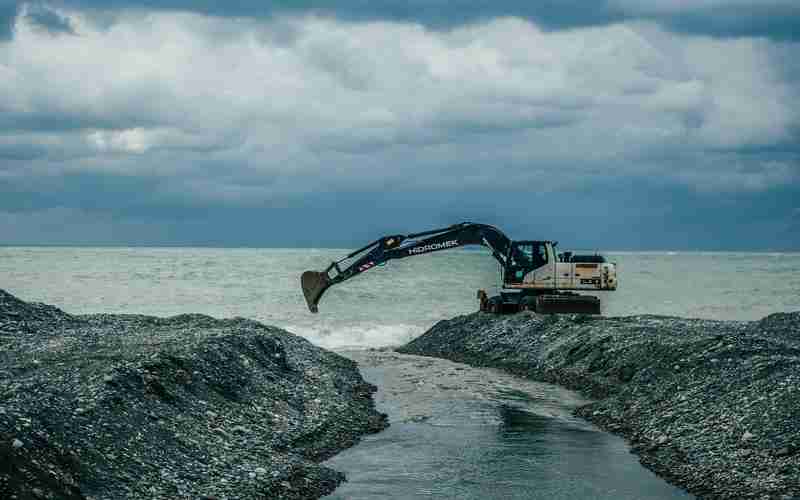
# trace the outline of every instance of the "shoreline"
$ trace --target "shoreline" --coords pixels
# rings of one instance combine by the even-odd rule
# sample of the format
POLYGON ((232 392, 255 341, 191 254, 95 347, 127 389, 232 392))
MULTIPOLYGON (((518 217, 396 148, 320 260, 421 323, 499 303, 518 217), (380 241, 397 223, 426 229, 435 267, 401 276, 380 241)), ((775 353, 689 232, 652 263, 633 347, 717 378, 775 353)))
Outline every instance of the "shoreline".
MULTIPOLYGON (((364 380, 353 361, 276 327, 241 318, 217 319, 196 313, 163 318, 129 314, 70 315, 53 306, 22 301, 0 289, 0 498, 191 498, 317 498, 332 492, 345 476, 320 463, 358 442, 361 435, 380 431, 388 426, 387 416, 377 411, 372 396, 376 388, 364 380)), ((613 317, 469 314, 440 322, 397 352, 439 357, 475 366, 499 368, 516 375, 574 389, 595 400, 574 412, 602 429, 625 438, 642 463, 663 478, 702 498, 800 498, 800 312, 773 314, 759 321, 713 321, 660 316, 613 317)))
POLYGON ((358 442, 361 435, 378 432, 388 425, 385 415, 376 411, 371 394, 377 389, 363 380, 354 362, 286 331, 243 318, 217 319, 195 313, 166 318, 138 315, 70 315, 52 306, 26 302, 0 291, 0 497, 86 499, 122 498, 287 499, 316 498, 332 492, 345 476, 319 463, 358 442))
POLYGON ((624 437, 645 466, 670 482, 701 498, 766 498, 789 499, 800 497, 800 313, 778 313, 754 322, 698 320, 659 316, 637 316, 613 318, 578 316, 543 316, 530 313, 496 317, 479 312, 440 322, 419 337, 396 350, 403 353, 440 357, 476 366, 492 366, 527 378, 554 383, 583 393, 596 401, 577 409, 576 414, 610 432, 624 437))

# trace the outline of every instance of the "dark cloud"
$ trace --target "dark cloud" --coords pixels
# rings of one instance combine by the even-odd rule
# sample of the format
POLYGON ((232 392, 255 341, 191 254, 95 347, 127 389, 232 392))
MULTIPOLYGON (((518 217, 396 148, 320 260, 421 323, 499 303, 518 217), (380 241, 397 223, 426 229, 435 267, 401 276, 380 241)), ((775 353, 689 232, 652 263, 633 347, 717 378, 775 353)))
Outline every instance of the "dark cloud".
POLYGON ((48 153, 48 148, 41 146, 26 144, 20 145, 0 145, 0 160, 11 161, 33 160, 46 157, 48 153))
POLYGON ((218 2, 210 0, 60 0, 62 5, 101 9, 131 8, 149 10, 156 9, 190 11, 216 16, 233 17, 267 17, 279 14, 316 13, 324 15, 332 15, 344 20, 364 21, 385 20, 416 23, 435 28, 445 28, 507 16, 520 17, 536 21, 549 29, 563 29, 575 27, 607 24, 625 19, 626 13, 604 1, 588 3, 582 0, 541 0, 537 2, 514 0, 503 2, 476 2, 472 0, 294 0, 242 0, 231 2, 218 2))
POLYGON ((661 22, 668 28, 676 32, 723 37, 763 37, 775 40, 800 41, 800 3, 771 4, 765 1, 764 4, 722 6, 711 8, 701 8, 685 12, 680 12, 663 17, 654 17, 654 19, 661 22))
POLYGON ((635 181, 618 184, 596 184, 584 189, 550 193, 534 191, 407 191, 318 193, 312 198, 295 198, 280 207, 266 206, 243 208, 222 205, 184 209, 179 206, 151 211, 123 210, 107 206, 67 208, 63 205, 10 212, 0 209, 0 244, 37 244, 251 246, 355 248, 379 235, 413 232, 467 220, 498 225, 513 238, 543 238, 559 240, 564 249, 751 250, 797 250, 800 246, 796 212, 800 191, 796 186, 767 193, 731 194, 705 196, 677 185, 667 186, 645 181, 635 181))
POLYGON ((34 4, 27 9, 26 16, 30 23, 53 34, 75 34, 74 29, 69 19, 42 5, 38 5, 34 4))
POLYGON ((54 109, 46 110, 46 103, 42 103, 37 111, 25 113, 15 112, 5 112, 0 115, 0 129, 6 133, 52 131, 63 131, 80 130, 93 127, 110 129, 137 126, 148 125, 148 123, 130 116, 119 116, 111 117, 99 116, 88 113, 79 113, 63 110, 54 109))
POLYGON ((262 18, 276 15, 314 13, 335 16, 344 20, 364 21, 381 20, 417 23, 433 29, 445 29, 499 17, 520 17, 534 22, 546 30, 560 30, 604 25, 633 20, 647 20, 657 22, 670 29, 681 32, 722 37, 760 36, 778 40, 800 40, 800 6, 793 0, 727 0, 688 2, 609 0, 588 1, 584 0, 515 0, 499 2, 464 0, 319 0, 241 0, 233 2, 220 2, 208 0, 60 0, 63 5, 107 11, 121 8, 175 10, 197 12, 213 16, 262 18))
MULTIPOLYGON (((282 0, 219 2, 208 0, 55 0, 52 5, 72 8, 89 9, 105 14, 121 9, 147 10, 170 10, 195 12, 213 16, 263 18, 279 15, 315 13, 352 21, 369 21, 382 20, 417 23, 432 29, 446 29, 499 17, 517 17, 529 20, 547 30, 561 30, 604 25, 635 20, 654 21, 675 32, 722 37, 764 37, 776 40, 800 40, 800 5, 792 0, 721 0, 714 2, 636 2, 625 0, 558 0, 487 2, 477 2, 470 0, 410 0, 399 2, 395 0, 282 0)), ((27 15, 37 24, 50 31, 70 33, 74 30, 67 17, 34 3, 27 15)), ((11 38, 17 7, 25 2, 4 0, 0 4, 0 40, 11 38)), ((107 15, 100 15, 103 22, 111 22, 107 15)))
POLYGON ((18 5, 13 2, 7 2, 6 0, 2 0, 0 3, 0 42, 10 40, 13 34, 13 30, 18 11, 18 5))

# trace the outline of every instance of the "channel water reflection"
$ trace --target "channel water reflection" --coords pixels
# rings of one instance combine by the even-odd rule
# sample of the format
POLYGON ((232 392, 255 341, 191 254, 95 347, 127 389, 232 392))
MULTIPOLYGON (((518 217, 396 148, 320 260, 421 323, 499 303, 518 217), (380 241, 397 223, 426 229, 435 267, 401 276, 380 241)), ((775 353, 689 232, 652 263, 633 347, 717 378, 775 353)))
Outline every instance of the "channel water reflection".
POLYGON ((391 426, 381 433, 365 437, 360 444, 332 458, 325 464, 347 474, 348 480, 326 499, 406 499, 427 498, 496 499, 655 499, 692 498, 687 493, 665 482, 640 465, 623 440, 607 433, 572 415, 572 410, 587 401, 577 394, 557 386, 519 379, 494 369, 480 369, 436 359, 402 355, 384 350, 362 350, 341 352, 358 362, 365 378, 380 388, 375 397, 379 409, 389 415, 391 426))

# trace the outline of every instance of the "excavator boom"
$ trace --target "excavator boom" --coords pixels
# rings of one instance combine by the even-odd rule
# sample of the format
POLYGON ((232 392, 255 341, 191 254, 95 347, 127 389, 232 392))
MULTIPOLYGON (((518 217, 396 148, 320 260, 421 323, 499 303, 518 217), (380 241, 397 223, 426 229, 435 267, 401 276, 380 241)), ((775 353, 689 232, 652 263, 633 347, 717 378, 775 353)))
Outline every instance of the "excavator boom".
POLYGON ((459 224, 413 234, 384 236, 334 262, 324 272, 306 271, 301 276, 301 287, 310 311, 314 313, 318 312, 318 304, 325 291, 332 285, 340 283, 389 260, 430 253, 468 245, 481 245, 489 247, 497 260, 504 264, 511 242, 498 228, 488 225, 465 222, 459 224), (340 265, 353 258, 357 259, 343 269, 340 265))

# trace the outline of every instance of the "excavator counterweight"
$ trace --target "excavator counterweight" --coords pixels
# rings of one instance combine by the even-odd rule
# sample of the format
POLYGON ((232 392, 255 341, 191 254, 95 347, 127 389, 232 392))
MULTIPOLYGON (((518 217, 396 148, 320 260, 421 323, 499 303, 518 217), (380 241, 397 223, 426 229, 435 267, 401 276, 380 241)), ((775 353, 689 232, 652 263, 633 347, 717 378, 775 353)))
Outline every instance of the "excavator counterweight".
POLYGON ((499 295, 490 298, 485 292, 479 290, 480 310, 495 313, 529 310, 541 313, 575 313, 600 314, 600 301, 596 296, 576 294, 572 290, 600 291, 617 289, 616 266, 599 255, 578 256, 568 252, 556 255, 555 250, 556 243, 551 241, 513 241, 497 228, 488 225, 465 222, 451 226, 408 235, 393 235, 380 238, 333 263, 324 271, 305 271, 301 277, 301 286, 309 311, 317 314, 319 301, 327 289, 389 260, 414 256, 470 245, 481 245, 490 249, 493 257, 500 263, 502 271, 502 289, 499 295), (339 265, 350 259, 354 260, 343 269, 339 265))

